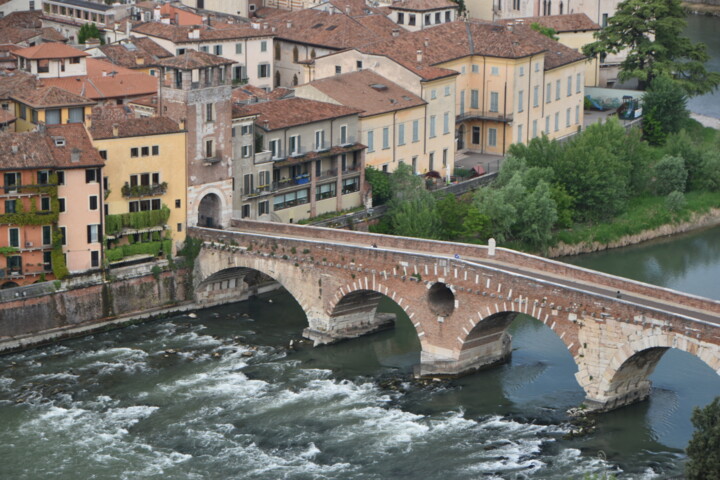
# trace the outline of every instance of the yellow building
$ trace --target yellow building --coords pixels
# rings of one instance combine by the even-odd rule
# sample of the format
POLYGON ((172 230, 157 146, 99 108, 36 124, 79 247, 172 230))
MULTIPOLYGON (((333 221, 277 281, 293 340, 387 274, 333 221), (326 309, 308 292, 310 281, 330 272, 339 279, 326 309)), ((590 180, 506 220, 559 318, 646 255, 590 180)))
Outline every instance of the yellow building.
POLYGON ((165 117, 127 118, 120 120, 94 120, 89 130, 95 146, 106 161, 104 170, 106 235, 116 246, 129 242, 156 241, 169 235, 172 239, 173 251, 185 240, 186 202, 187 181, 185 155, 186 147, 186 132, 183 126, 165 117))
MULTIPOLYGON (((454 113, 452 109, 452 99, 448 102, 451 108, 438 117, 427 115, 428 103, 419 96, 370 70, 363 70, 324 78, 295 88, 295 96, 343 105, 360 110, 360 128, 362 141, 368 147, 366 153, 366 165, 388 172, 394 171, 401 162, 411 165, 416 173, 438 172, 443 176, 452 172, 454 153, 454 113)), ((452 91, 448 89, 438 88, 441 96, 452 91)))
POLYGON ((55 125, 73 123, 84 123, 96 102, 72 93, 55 86, 48 86, 35 89, 24 89, 9 96, 15 103, 16 131, 22 132, 35 130, 39 124, 50 125, 55 125))

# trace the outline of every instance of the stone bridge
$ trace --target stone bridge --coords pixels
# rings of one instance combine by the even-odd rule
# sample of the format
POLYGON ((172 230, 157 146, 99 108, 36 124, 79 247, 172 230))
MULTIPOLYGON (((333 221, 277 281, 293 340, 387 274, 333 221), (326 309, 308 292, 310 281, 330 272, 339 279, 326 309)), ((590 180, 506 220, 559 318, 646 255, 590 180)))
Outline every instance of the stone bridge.
POLYGON ((579 366, 575 377, 587 396, 586 406, 600 410, 608 410, 647 398, 650 392, 649 376, 666 350, 673 347, 696 356, 720 374, 720 302, 637 282, 506 249, 296 225, 234 220, 231 230, 192 228, 188 234, 205 242, 196 262, 194 279, 198 294, 204 289, 224 289, 230 292, 250 273, 260 272, 280 282, 304 309, 309 323, 304 335, 319 344, 355 337, 381 328, 388 319, 375 314, 379 298, 387 295, 405 310, 415 328, 422 346, 420 375, 457 375, 505 361, 511 353, 511 337, 506 330, 517 314, 527 314, 553 329, 579 366))

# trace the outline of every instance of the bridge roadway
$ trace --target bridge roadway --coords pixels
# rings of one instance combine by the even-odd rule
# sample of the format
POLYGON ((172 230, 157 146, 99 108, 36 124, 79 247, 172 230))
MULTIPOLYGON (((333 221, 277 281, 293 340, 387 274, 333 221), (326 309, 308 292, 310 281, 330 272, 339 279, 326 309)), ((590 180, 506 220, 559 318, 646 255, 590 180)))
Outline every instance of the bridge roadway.
MULTIPOLYGON (((659 301, 652 297, 640 294, 627 289, 621 290, 611 286, 574 279, 540 270, 527 267, 520 268, 507 262, 493 259, 468 256, 456 257, 454 253, 448 250, 441 252, 429 249, 406 249, 391 245, 392 236, 382 236, 372 235, 367 242, 353 242, 333 240, 331 244, 349 246, 356 248, 377 249, 400 253, 428 255, 438 257, 457 262, 461 262, 501 271, 513 275, 527 278, 533 281, 539 281, 558 285, 575 290, 608 297, 616 301, 640 306, 662 312, 669 313, 696 321, 720 326, 720 302, 716 302, 718 307, 716 311, 688 307, 675 302, 659 301), (380 242, 371 243, 380 237, 384 239, 380 242), (619 290, 621 297, 616 297, 619 290)), ((569 268, 588 271, 598 274, 599 278, 606 277, 619 279, 626 283, 642 283, 585 269, 568 264, 569 268)), ((311 242, 328 243, 307 236, 283 233, 282 237, 311 242)), ((245 228, 229 228, 234 230, 252 234, 267 235, 265 231, 254 232, 245 228)), ((664 290, 673 291, 662 287, 655 287, 664 290)))

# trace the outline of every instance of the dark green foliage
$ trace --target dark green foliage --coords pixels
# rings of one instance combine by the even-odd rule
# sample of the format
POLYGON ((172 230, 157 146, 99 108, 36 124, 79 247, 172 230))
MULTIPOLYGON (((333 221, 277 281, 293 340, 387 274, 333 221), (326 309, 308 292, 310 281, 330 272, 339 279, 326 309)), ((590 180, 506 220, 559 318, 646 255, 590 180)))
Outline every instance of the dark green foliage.
POLYGON ((692 422, 695 429, 693 436, 688 445, 686 451, 689 458, 685 468, 686 478, 690 480, 715 480, 720 478, 720 396, 704 408, 695 408, 692 415, 692 422))
POLYGON ((146 254, 155 256, 159 256, 161 252, 168 256, 171 251, 171 240, 167 239, 166 240, 143 243, 128 244, 110 249, 105 250, 105 254, 106 258, 109 262, 113 262, 121 260, 126 257, 133 255, 146 254))
POLYGON ((391 198, 390 177, 389 175, 372 167, 367 167, 365 171, 365 179, 372 186, 373 202, 374 206, 385 204, 391 198))
POLYGON ((392 197, 388 204, 388 210, 386 215, 393 232, 397 235, 426 238, 440 238, 440 221, 436 207, 436 202, 434 196, 424 188, 424 183, 422 177, 413 174, 411 166, 402 163, 391 175, 392 197))
POLYGON ((445 240, 456 240, 464 237, 464 227, 463 223, 466 218, 471 207, 469 203, 460 199, 452 194, 446 194, 437 200, 436 204, 440 225, 440 237, 445 240))
POLYGON ((654 189, 657 195, 664 196, 668 195, 672 192, 676 191, 681 193, 685 191, 688 174, 684 161, 681 157, 665 156, 654 167, 655 182, 654 183, 654 189))
POLYGON ((704 177, 707 173, 703 166, 706 156, 710 156, 717 150, 708 148, 708 147, 696 141, 690 135, 685 129, 681 129, 679 132, 668 135, 666 141, 664 149, 665 154, 670 156, 679 157, 684 160, 687 171, 687 183, 689 188, 693 189, 702 188, 704 177))
POLYGON ((105 218, 105 231, 107 235, 114 235, 120 232, 123 228, 142 229, 157 226, 165 225, 170 215, 170 210, 164 204, 160 210, 153 210, 147 211, 113 215, 107 215, 105 218))
POLYGON ((99 39, 101 44, 105 43, 100 31, 97 26, 93 23, 86 23, 80 27, 78 34, 78 43, 83 44, 90 38, 95 38, 99 39))
POLYGON ((714 90, 720 82, 720 74, 707 72, 705 64, 709 58, 704 43, 694 44, 682 34, 686 25, 685 16, 680 0, 626 0, 618 4, 614 17, 609 18, 608 26, 596 33, 596 41, 583 47, 583 54, 590 56, 609 54, 616 54, 628 48, 627 56, 620 66, 620 80, 624 81, 634 78, 638 79, 643 89, 661 75, 672 75, 672 82, 690 96, 707 93, 714 90))
POLYGON ((670 212, 675 213, 682 211, 686 207, 687 203, 683 193, 678 191, 674 191, 669 194, 666 198, 666 207, 670 212))
POLYGON ((545 27, 536 22, 532 22, 530 26, 532 29, 554 40, 559 40, 556 30, 550 27, 545 27))
POLYGON ((678 132, 689 117, 689 113, 686 107, 687 103, 687 95, 673 83, 667 75, 661 75, 654 80, 643 97, 644 112, 643 123, 644 137, 653 145, 663 145, 668 134, 678 132))

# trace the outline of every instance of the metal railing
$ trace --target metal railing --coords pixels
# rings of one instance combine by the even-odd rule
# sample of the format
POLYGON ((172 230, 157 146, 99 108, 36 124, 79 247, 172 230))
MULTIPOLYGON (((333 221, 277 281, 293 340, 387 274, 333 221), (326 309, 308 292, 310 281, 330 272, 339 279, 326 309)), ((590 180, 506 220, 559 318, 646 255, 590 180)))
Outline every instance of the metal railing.
POLYGON ((456 122, 459 122, 470 119, 475 119, 496 121, 503 122, 513 122, 513 114, 511 113, 498 112, 476 109, 470 109, 460 113, 456 117, 456 122))

